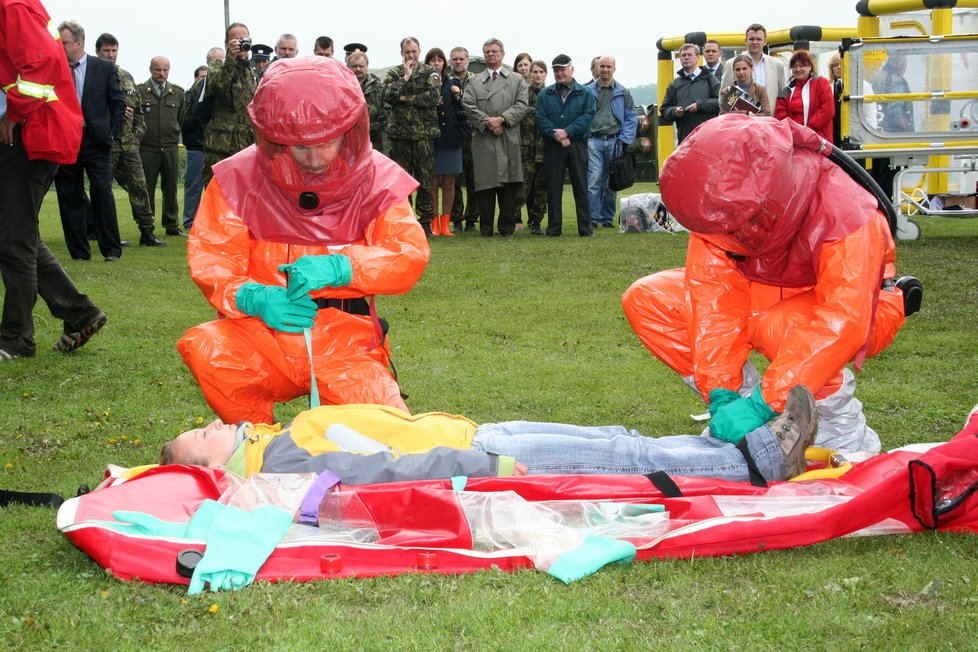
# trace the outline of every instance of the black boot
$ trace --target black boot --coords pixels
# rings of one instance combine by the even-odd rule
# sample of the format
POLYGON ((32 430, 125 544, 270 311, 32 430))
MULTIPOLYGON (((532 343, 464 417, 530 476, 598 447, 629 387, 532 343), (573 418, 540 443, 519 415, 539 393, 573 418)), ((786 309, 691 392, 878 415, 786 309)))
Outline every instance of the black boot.
POLYGON ((157 238, 152 227, 145 230, 142 230, 139 242, 140 246, 158 247, 167 246, 167 243, 157 238))

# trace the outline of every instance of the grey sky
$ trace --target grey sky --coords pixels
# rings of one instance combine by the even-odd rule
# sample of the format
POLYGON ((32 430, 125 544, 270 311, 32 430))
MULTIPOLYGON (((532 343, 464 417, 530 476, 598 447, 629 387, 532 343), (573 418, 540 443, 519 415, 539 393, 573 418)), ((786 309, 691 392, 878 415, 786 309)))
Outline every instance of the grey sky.
MULTIPOLYGON (((587 1, 499 0, 484 7, 470 3, 454 5, 430 0, 407 0, 396 3, 335 2, 288 0, 230 0, 230 20, 247 23, 254 41, 274 45, 279 33, 290 32, 297 35, 300 55, 312 54, 314 39, 321 34, 333 37, 339 51, 345 43, 356 41, 368 45, 371 67, 383 67, 400 63, 398 44, 402 36, 413 35, 421 41, 422 57, 429 48, 461 45, 478 55, 486 38, 497 37, 505 43, 507 65, 523 50, 548 63, 560 52, 572 56, 578 81, 588 80, 590 58, 605 53, 617 56, 617 79, 629 87, 656 82, 656 41, 663 36, 676 36, 696 31, 717 32, 741 32, 751 22, 760 22, 771 30, 803 25, 850 27, 856 24, 855 0, 828 0, 812 3, 759 0, 746 3, 723 0, 695 0, 684 4, 658 1, 609 3, 587 1)), ((103 31, 113 33, 120 41, 119 63, 139 82, 149 79, 149 60, 159 54, 171 60, 170 81, 186 87, 210 47, 223 45, 224 0, 175 1, 151 7, 127 0, 42 0, 55 23, 74 17, 86 28, 88 54, 94 54, 94 41, 103 31)))

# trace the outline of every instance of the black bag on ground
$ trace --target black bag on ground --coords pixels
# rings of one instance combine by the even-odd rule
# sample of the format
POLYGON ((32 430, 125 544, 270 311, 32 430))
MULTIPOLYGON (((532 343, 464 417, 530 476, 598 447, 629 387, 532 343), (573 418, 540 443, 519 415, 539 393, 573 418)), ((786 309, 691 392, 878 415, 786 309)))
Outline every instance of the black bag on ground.
POLYGON ((636 162, 635 155, 631 152, 626 150, 621 140, 617 140, 615 145, 613 158, 610 164, 609 170, 608 187, 613 191, 620 191, 630 187, 636 182, 636 162))

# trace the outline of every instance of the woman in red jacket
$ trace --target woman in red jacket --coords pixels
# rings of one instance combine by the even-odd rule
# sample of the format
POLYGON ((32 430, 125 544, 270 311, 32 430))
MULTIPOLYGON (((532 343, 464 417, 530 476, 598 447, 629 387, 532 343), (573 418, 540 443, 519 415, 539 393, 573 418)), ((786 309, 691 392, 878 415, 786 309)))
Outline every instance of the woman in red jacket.
POLYGON ((836 112, 831 84, 825 78, 815 75, 813 60, 807 51, 796 51, 790 60, 790 67, 793 78, 777 98, 774 117, 778 119, 788 118, 811 129, 817 134, 829 142, 833 142, 833 119, 836 112))

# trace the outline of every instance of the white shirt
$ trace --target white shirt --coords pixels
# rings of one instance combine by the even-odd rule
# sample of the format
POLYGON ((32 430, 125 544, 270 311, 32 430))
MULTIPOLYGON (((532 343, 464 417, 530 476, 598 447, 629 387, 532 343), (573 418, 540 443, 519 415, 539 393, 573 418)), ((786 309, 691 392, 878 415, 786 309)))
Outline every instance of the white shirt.
POLYGON ((754 64, 752 73, 754 81, 760 86, 766 86, 766 62, 763 54, 760 62, 754 64))

